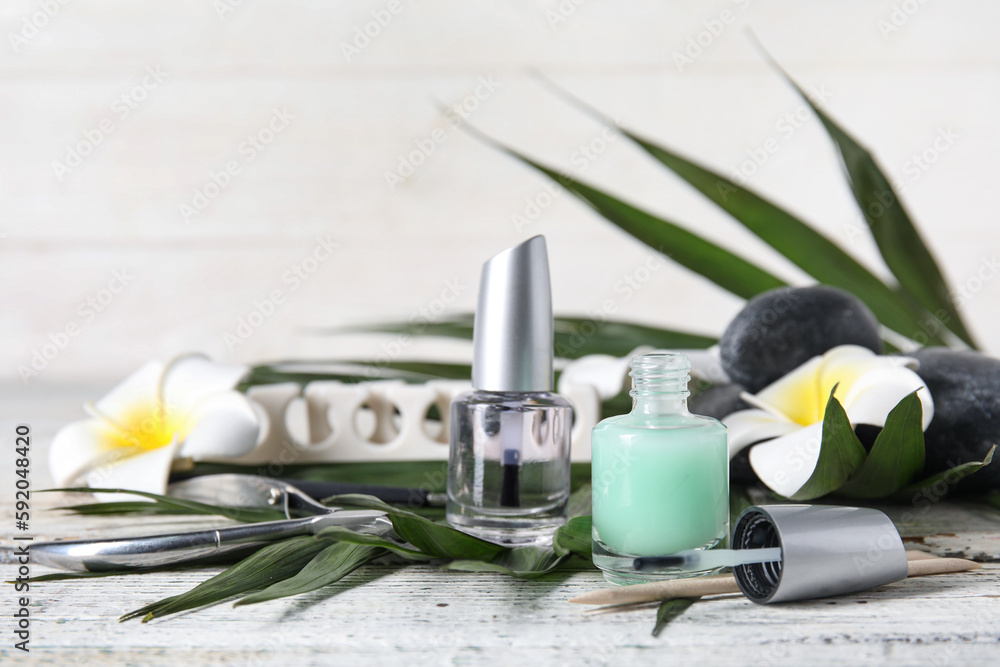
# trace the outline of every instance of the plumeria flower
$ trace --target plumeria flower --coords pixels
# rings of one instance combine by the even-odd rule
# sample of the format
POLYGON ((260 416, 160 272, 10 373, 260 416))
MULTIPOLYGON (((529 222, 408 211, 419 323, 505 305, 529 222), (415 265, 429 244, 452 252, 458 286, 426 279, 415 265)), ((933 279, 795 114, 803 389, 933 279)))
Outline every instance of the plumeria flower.
POLYGON ((880 356, 863 347, 844 344, 810 360, 754 395, 745 393, 740 396, 754 408, 733 413, 723 419, 730 433, 730 458, 747 446, 754 445, 749 454, 750 464, 761 481, 778 494, 789 498, 806 483, 814 471, 819 455, 825 409, 831 392, 836 385, 835 396, 842 405, 852 426, 864 424, 883 428, 888 414, 905 397, 917 390, 922 406, 922 426, 925 431, 935 413, 932 398, 924 382, 914 371, 916 360, 904 357, 880 356))
POLYGON ((66 425, 55 435, 49 454, 49 469, 58 486, 84 485, 99 488, 123 488, 163 494, 174 459, 196 460, 233 457, 247 453, 257 444, 260 427, 258 416, 247 397, 233 389, 248 372, 248 367, 218 364, 202 356, 192 355, 178 358, 166 364, 154 361, 145 364, 98 401, 83 406, 91 418, 66 425))

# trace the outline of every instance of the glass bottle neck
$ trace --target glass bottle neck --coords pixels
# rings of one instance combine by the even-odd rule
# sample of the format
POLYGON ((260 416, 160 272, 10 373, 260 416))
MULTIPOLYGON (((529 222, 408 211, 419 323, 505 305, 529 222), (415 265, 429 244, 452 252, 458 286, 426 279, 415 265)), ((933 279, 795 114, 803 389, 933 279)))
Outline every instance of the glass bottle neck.
POLYGON ((632 414, 650 415, 689 414, 687 407, 689 373, 690 367, 688 360, 684 355, 671 353, 652 353, 633 357, 630 374, 633 380, 633 388, 629 394, 634 398, 632 414))
POLYGON ((687 400, 688 392, 679 393, 651 393, 638 395, 632 391, 633 401, 632 413, 646 415, 677 414, 688 414, 687 400))

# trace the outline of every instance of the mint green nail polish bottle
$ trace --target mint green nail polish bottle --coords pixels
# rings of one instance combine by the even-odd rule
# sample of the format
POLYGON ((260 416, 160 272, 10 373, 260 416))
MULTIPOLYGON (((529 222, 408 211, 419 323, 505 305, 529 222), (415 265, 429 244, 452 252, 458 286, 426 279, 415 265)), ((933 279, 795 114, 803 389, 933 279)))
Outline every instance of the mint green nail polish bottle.
POLYGON ((592 429, 593 560, 610 583, 627 584, 709 573, 671 569, 638 572, 632 568, 635 557, 667 555, 686 550, 712 548, 727 536, 729 514, 727 429, 716 419, 691 414, 687 408, 690 363, 683 354, 659 352, 634 356, 631 363, 633 412, 605 419, 592 429))

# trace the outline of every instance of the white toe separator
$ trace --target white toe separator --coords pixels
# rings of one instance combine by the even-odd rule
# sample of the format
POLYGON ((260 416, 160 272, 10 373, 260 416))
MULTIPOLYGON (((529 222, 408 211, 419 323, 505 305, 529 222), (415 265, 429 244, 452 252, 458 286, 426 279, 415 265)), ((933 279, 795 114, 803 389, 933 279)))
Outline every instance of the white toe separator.
MULTIPOLYGON (((253 386, 246 392, 260 420, 260 434, 257 446, 247 454, 238 457, 209 459, 234 464, 267 466, 270 475, 275 467, 300 464, 387 461, 447 460, 449 451, 450 408, 454 398, 472 389, 469 381, 435 380, 422 384, 407 384, 397 379, 345 384, 338 381, 316 381, 301 387, 296 382, 253 386), (437 408, 437 419, 427 419, 432 408, 437 408)), ((603 355, 593 355, 570 362, 561 374, 558 391, 574 405, 574 423, 571 433, 573 462, 590 462, 590 433, 601 417, 601 402, 628 388, 628 362, 632 355, 620 358, 603 355)))

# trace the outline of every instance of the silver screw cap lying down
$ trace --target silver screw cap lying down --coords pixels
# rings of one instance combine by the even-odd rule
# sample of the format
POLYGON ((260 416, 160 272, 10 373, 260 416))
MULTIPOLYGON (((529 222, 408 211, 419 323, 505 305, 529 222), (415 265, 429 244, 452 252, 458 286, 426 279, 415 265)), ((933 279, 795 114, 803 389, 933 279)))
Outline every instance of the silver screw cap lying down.
POLYGON ((908 570, 905 548, 895 526, 885 514, 874 509, 815 505, 769 505, 749 507, 741 513, 734 527, 732 549, 779 547, 783 550, 781 562, 741 565, 733 568, 738 587, 750 600, 762 604, 827 597, 869 589, 906 578, 908 570))

